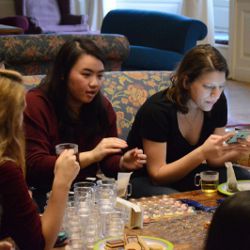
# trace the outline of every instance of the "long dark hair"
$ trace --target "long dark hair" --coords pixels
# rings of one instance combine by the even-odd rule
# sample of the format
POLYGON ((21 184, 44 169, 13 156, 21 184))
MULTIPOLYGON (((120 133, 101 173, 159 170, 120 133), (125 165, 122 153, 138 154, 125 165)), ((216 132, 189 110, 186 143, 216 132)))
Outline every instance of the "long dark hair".
POLYGON ((105 57, 103 53, 91 39, 75 38, 68 41, 62 46, 57 55, 51 70, 39 87, 44 90, 54 106, 57 117, 59 121, 59 132, 63 140, 71 140, 78 136, 74 130, 70 131, 71 124, 80 123, 83 130, 89 140, 90 140, 94 134, 102 134, 106 129, 108 125, 108 121, 107 112, 103 104, 103 96, 100 91, 90 103, 82 105, 79 119, 75 119, 67 105, 68 80, 71 69, 82 55, 90 55, 100 60, 105 66, 105 57))
POLYGON ((226 199, 217 209, 213 217, 208 233, 204 250, 219 250, 224 249, 231 250, 235 249, 244 250, 249 249, 250 243, 249 230, 248 232, 247 228, 250 223, 250 191, 242 191, 226 199))
POLYGON ((192 84, 195 80, 201 76, 202 74, 217 71, 224 72, 227 79, 229 72, 226 60, 218 50, 209 44, 199 45, 190 50, 185 56, 177 68, 171 79, 173 84, 172 85, 167 93, 167 99, 176 104, 177 109, 183 113, 187 113, 188 109, 186 105, 189 99, 190 99, 189 90, 187 86, 192 84))

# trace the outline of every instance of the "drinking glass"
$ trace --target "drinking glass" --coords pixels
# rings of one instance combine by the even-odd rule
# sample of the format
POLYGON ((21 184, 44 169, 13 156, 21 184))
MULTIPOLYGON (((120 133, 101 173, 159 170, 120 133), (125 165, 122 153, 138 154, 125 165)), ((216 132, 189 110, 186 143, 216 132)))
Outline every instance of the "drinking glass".
POLYGON ((196 186, 201 186, 201 190, 205 193, 213 193, 217 191, 217 187, 219 182, 219 172, 215 171, 202 171, 204 172, 197 173, 194 178, 194 182, 196 186), (199 178, 199 182, 198 180, 199 178))
POLYGON ((78 145, 73 143, 62 143, 60 144, 59 144, 55 146, 56 154, 59 155, 66 149, 72 149, 74 150, 74 154, 77 154, 78 152, 78 145))

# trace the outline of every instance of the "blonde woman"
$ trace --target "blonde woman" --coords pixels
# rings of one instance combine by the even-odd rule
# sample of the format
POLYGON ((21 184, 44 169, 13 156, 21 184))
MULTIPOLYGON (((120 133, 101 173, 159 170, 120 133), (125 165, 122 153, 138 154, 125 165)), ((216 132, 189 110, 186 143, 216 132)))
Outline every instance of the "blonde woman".
POLYGON ((18 246, 20 250, 28 250, 51 249, 55 243, 57 235, 61 225, 67 198, 67 194, 74 179, 79 171, 79 165, 76 160, 76 158, 71 150, 65 150, 56 161, 56 165, 54 173, 54 179, 52 187, 52 194, 48 202, 48 206, 41 218, 37 212, 37 208, 30 197, 27 186, 24 179, 25 169, 24 150, 25 152, 23 129, 22 125, 23 117, 23 112, 25 105, 25 91, 22 85, 22 78, 20 74, 14 71, 0 69, 0 170, 0 210, 2 211, 0 215, 0 240, 6 237, 11 237, 18 246))

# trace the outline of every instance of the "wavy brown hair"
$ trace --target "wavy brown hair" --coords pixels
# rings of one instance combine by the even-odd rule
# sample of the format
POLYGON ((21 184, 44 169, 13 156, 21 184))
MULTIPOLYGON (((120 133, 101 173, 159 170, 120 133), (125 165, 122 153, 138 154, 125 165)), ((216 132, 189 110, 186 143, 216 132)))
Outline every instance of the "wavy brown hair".
POLYGON ((25 174, 25 158, 24 154, 25 150, 24 141, 24 136, 22 122, 22 115, 25 105, 25 90, 23 85, 22 87, 22 75, 15 71, 9 70, 0 69, 0 129, 0 164, 10 159, 20 165, 25 174))
POLYGON ((188 109, 186 105, 190 98, 188 85, 189 86, 202 75, 205 73, 208 73, 216 71, 223 72, 225 73, 225 77, 227 78, 229 74, 228 66, 226 60, 218 50, 209 44, 199 45, 188 51, 181 62, 177 68, 176 72, 171 76, 172 85, 167 93, 167 99, 174 103, 179 111, 183 113, 187 113, 188 109))

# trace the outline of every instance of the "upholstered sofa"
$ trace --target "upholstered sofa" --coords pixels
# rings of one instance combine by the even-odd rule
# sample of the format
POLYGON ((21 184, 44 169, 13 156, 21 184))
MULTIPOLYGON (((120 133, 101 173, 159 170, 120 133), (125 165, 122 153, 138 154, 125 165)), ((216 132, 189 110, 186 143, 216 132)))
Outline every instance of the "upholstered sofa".
MULTIPOLYGON (((118 134, 120 138, 126 139, 129 131, 134 120, 135 115, 140 106, 144 103, 147 98, 156 92, 161 90, 171 85, 170 79, 171 71, 114 71, 112 72, 106 72, 104 77, 105 77, 102 89, 103 94, 108 97, 112 104, 116 112, 117 116, 117 122, 118 134)), ((27 90, 36 86, 44 76, 42 75, 35 75, 31 76, 24 76, 24 80, 25 86, 27 90)), ((247 152, 243 157, 236 162, 242 165, 250 166, 250 156, 247 152)))
MULTIPOLYGON (((120 138, 126 139, 131 126, 134 120, 135 115, 140 106, 144 103, 147 98, 156 92, 165 88, 170 85, 169 77, 171 73, 168 71, 115 71, 111 72, 106 72, 104 78, 104 82, 102 88, 104 95, 108 97, 112 104, 116 112, 117 116, 117 121, 118 133, 120 138)), ((43 77, 43 75, 36 75, 31 76, 24 76, 24 80, 25 86, 27 90, 37 85, 43 77)))
POLYGON ((107 70, 120 70, 122 62, 126 59, 129 53, 129 44, 127 39, 124 35, 94 34, 84 34, 80 35, 66 34, 39 34, 35 35, 22 35, 4 36, 0 36, 0 61, 3 62, 6 68, 16 70, 25 75, 46 74, 50 66, 53 61, 58 50, 64 42, 73 38, 74 37, 83 37, 92 39, 105 53, 107 60, 107 64, 106 66, 107 70))

